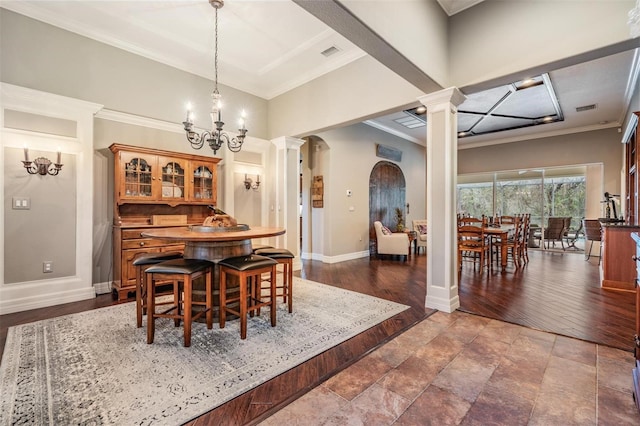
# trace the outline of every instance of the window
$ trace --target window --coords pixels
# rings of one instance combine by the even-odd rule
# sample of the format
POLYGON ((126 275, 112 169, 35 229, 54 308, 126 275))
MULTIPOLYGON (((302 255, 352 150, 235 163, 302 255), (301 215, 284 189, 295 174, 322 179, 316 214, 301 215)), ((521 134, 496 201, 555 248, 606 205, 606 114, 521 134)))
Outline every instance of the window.
POLYGON ((459 176, 457 188, 457 203, 458 213, 467 214, 475 217, 505 215, 513 215, 521 213, 531 213, 531 223, 544 226, 549 218, 555 216, 572 217, 572 227, 578 227, 580 219, 585 216, 586 184, 585 167, 573 167, 569 168, 554 168, 511 171, 459 176))

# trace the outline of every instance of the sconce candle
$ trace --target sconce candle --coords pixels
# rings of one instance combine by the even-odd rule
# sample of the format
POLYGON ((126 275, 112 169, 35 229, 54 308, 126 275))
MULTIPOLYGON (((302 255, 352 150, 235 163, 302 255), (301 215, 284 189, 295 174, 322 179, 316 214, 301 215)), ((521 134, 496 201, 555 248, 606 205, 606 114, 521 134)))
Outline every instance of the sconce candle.
POLYGON ((25 160, 23 161, 28 162, 29 162, 28 153, 28 149, 26 145, 24 145, 24 154, 25 160))
POLYGON ((245 173, 244 185, 246 190, 248 190, 252 189, 255 191, 257 191, 260 185, 260 175, 256 175, 256 180, 255 182, 245 173))
POLYGON ((61 152, 60 148, 58 148, 57 155, 57 160, 56 164, 61 164, 61 152))

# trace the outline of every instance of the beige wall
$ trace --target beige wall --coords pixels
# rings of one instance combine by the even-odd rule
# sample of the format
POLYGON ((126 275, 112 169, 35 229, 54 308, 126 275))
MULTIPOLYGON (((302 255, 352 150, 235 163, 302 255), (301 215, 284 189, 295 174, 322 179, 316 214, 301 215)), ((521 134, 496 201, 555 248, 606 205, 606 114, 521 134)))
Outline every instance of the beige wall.
POLYGON ((574 1, 562 0, 520 0, 516 1, 486 0, 452 17, 449 23, 449 38, 451 83, 459 88, 540 67, 539 71, 549 71, 559 66, 550 69, 549 64, 589 53, 598 49, 624 42, 628 43, 626 50, 638 45, 631 40, 627 23, 629 10, 634 7, 635 0, 615 0, 611 1, 593 0, 574 1))
MULTIPOLYGON (((3 82, 102 104, 106 109, 140 115, 179 124, 186 118, 186 103, 192 102, 196 127, 210 128, 209 114, 211 102, 212 81, 107 45, 0 8, 0 49, 2 56, 0 63, 0 74, 3 82)), ((235 111, 245 108, 247 112, 247 127, 251 136, 265 138, 267 134, 267 101, 220 84, 220 91, 223 96, 225 108, 230 113, 225 120, 231 123, 235 111)))
POLYGON ((372 58, 367 56, 275 98, 269 101, 269 129, 270 139, 281 136, 301 137, 329 129, 359 122, 383 111, 397 111, 402 107, 408 105, 417 105, 417 98, 422 95, 420 91, 372 58))
MULTIPOLYGON (((4 148, 4 283, 7 284, 50 279, 75 275, 76 245, 76 172, 74 155, 62 154, 63 169, 58 176, 28 175, 21 162, 24 158, 23 150, 19 148, 4 148), (31 207, 27 210, 16 210, 12 208, 12 197, 29 198, 31 207), (43 261, 53 261, 53 273, 43 273, 43 261)), ((53 151, 43 151, 29 150, 30 160, 43 156, 55 162, 57 152, 53 151)))

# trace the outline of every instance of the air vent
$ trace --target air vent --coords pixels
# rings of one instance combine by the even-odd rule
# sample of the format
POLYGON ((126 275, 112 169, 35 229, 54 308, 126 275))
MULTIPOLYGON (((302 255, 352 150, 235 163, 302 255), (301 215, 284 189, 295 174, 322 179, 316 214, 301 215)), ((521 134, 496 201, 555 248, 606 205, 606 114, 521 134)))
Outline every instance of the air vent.
POLYGON ((592 105, 587 105, 579 107, 576 108, 576 112, 581 112, 591 110, 596 108, 596 104, 590 104, 592 105))
POLYGON ((335 46, 331 46, 320 53, 326 57, 328 57, 340 51, 340 49, 335 46))

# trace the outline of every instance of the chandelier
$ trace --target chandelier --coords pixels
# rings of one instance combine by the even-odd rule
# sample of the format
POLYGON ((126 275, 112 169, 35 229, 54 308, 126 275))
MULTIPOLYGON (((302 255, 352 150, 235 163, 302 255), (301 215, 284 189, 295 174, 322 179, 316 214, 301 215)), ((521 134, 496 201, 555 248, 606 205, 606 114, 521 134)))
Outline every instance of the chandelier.
POLYGON ((190 105, 187 106, 187 114, 186 121, 182 122, 188 140, 194 149, 200 149, 204 146, 205 140, 215 155, 225 141, 229 150, 233 152, 239 152, 245 139, 247 131, 245 124, 245 114, 243 109, 239 122, 238 137, 229 137, 223 130, 224 123, 221 117, 221 96, 218 90, 218 10, 224 6, 224 0, 209 0, 210 5, 215 9, 215 41, 214 50, 215 54, 214 59, 215 81, 214 91, 212 93, 212 108, 210 113, 212 125, 211 130, 205 131, 200 134, 193 130, 193 116, 190 105))

